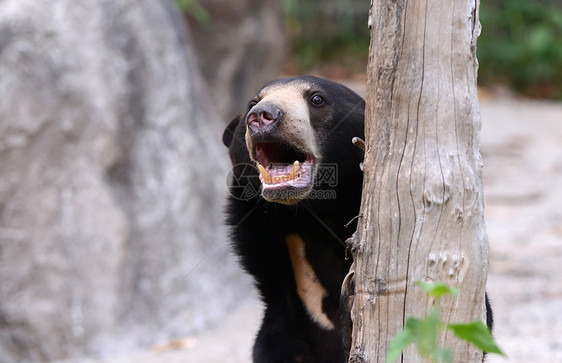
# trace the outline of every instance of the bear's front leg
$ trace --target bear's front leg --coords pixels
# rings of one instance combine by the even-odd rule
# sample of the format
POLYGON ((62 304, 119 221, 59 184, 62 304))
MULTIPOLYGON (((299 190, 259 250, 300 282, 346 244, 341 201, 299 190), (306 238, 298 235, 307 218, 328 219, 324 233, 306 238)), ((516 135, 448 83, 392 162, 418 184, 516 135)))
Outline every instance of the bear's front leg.
POLYGON ((310 345, 307 341, 304 329, 298 326, 298 320, 290 317, 296 313, 293 309, 288 309, 284 307, 279 307, 269 306, 266 309, 262 325, 258 333, 253 350, 253 362, 258 363, 307 363, 316 362, 314 361, 310 345))

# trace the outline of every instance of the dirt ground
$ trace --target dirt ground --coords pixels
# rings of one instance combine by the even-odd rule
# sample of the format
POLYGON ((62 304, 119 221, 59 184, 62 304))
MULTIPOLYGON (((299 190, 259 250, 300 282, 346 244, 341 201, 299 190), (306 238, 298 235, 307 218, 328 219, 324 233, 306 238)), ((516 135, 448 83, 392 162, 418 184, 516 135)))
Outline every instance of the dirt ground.
MULTIPOLYGON (((490 269, 487 289, 493 304, 496 322, 495 336, 500 346, 507 354, 508 358, 490 356, 487 362, 562 362, 562 263, 562 104, 522 100, 506 97, 484 97, 480 107, 483 121, 482 140, 482 151, 485 163, 484 174, 486 221, 490 244, 490 269)), ((177 362, 232 363, 249 362, 252 342, 261 317, 261 307, 254 295, 241 302, 226 320, 203 334, 156 347, 150 351, 129 357, 89 362, 134 363, 173 363, 177 362)))
POLYGON ((487 288, 494 305, 496 321, 495 335, 499 344, 509 356, 507 360, 496 357, 490 358, 488 362, 562 362, 562 213, 562 104, 558 104, 505 99, 482 102, 482 149, 484 160, 485 215, 490 244, 490 268, 487 288))

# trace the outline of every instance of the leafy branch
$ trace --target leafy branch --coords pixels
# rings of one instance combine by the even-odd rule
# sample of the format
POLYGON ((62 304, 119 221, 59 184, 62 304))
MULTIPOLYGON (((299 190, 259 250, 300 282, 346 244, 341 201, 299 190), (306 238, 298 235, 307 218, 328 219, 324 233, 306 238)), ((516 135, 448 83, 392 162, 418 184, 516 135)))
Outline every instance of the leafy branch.
POLYGON ((407 318, 405 326, 403 330, 395 336, 390 345, 387 355, 386 362, 390 363, 399 358, 405 348, 414 342, 419 353, 424 360, 432 362, 452 362, 453 352, 449 349, 438 346, 437 342, 440 335, 447 330, 451 330, 455 336, 472 344, 484 352, 505 355, 496 344, 490 331, 486 325, 480 320, 467 323, 452 324, 441 321, 440 316, 440 301, 442 296, 447 295, 455 297, 458 295, 458 289, 449 287, 447 284, 441 282, 427 283, 420 281, 415 282, 422 290, 435 299, 435 304, 425 319, 407 318))

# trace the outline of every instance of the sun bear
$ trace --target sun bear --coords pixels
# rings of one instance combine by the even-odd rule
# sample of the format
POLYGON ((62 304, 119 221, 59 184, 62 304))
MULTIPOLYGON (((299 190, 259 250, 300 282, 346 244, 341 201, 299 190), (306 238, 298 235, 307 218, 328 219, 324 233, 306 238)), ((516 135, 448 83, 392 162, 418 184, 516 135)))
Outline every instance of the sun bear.
POLYGON ((351 143, 353 137, 363 137, 365 102, 360 96, 341 84, 309 76, 304 76, 273 81, 264 86, 249 103, 246 113, 235 118, 224 132, 223 141, 228 148, 233 167, 227 211, 227 222, 231 227, 231 237, 234 250, 245 270, 253 276, 265 307, 264 318, 254 346, 253 356, 254 362, 344 362, 344 354, 341 341, 338 311, 341 283, 353 261, 345 259, 345 242, 355 229, 355 225, 343 226, 357 215, 359 209, 363 176, 359 166, 363 159, 363 152, 351 143))
POLYGON ((341 285, 353 261, 346 259, 346 241, 356 229, 356 223, 352 222, 359 212, 363 177, 360 166, 364 153, 350 142, 355 137, 364 138, 365 101, 350 89, 338 83, 310 76, 302 76, 272 81, 264 86, 248 104, 246 113, 233 119, 223 134, 223 142, 228 148, 233 167, 227 209, 227 222, 233 247, 243 267, 254 279, 265 307, 264 317, 254 345, 253 362, 344 362, 346 356, 342 339, 339 309, 341 285))

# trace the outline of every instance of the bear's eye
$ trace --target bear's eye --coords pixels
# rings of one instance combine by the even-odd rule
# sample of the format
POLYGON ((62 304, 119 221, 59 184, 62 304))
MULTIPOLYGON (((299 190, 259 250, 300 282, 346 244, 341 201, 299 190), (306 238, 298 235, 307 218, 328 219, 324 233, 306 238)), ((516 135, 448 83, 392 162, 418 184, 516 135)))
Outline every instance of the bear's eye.
POLYGON ((318 106, 322 105, 324 102, 324 98, 321 96, 317 94, 315 94, 310 98, 310 102, 315 105, 318 106))
POLYGON ((249 110, 255 106, 258 102, 257 100, 251 100, 250 102, 249 100, 248 106, 248 110, 249 110))

